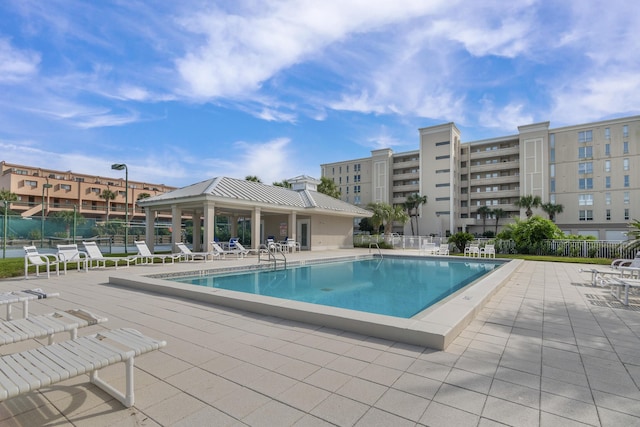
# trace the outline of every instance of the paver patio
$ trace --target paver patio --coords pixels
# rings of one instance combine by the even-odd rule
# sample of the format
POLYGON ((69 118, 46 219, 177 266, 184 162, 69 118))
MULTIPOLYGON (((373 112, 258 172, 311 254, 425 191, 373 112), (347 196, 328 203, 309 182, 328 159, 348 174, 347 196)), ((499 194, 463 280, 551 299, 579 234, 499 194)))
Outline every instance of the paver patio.
MULTIPOLYGON (((109 425, 178 426, 318 426, 322 425, 359 426, 577 426, 640 426, 640 296, 634 295, 628 308, 613 300, 606 289, 590 287, 590 275, 578 271, 583 265, 526 261, 445 352, 272 317, 109 285, 108 278, 115 270, 71 271, 64 277, 0 280, 0 291, 41 287, 61 297, 30 304, 30 313, 41 314, 57 309, 87 308, 109 317, 109 322, 83 329, 81 335, 107 328, 133 327, 150 336, 167 340, 167 347, 135 359, 135 407, 128 409, 80 376, 0 403, 0 426, 105 426, 109 425)), ((140 266, 127 269, 133 275, 162 271, 192 270, 203 263, 181 263, 170 266, 140 266)), ((122 388, 125 372, 119 364, 102 371, 102 377, 122 388)), ((32 341, 0 347, 1 354, 11 353, 39 345, 32 341)), ((250 257, 245 260, 228 259, 207 263, 208 267, 256 262, 250 257)), ((336 256, 336 251, 325 254, 303 252, 289 257, 336 256)))

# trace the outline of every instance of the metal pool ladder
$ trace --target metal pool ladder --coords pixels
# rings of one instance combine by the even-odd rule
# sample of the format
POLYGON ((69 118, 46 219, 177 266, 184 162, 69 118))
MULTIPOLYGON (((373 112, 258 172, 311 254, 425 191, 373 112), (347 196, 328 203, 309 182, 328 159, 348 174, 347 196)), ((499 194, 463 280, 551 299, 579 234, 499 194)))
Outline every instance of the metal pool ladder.
MULTIPOLYGON (((284 261, 284 269, 287 270, 287 259, 285 255, 282 251, 280 247, 274 243, 267 245, 267 255, 268 253, 267 262, 273 262, 273 271, 277 270, 277 265, 280 259, 276 258, 276 254, 278 253, 282 256, 282 261, 284 261)), ((258 252, 259 257, 258 261, 261 262, 261 255, 262 251, 258 252)))
POLYGON ((382 260, 383 256, 381 252, 381 251, 377 242, 371 242, 369 245, 369 253, 371 253, 372 246, 375 246, 378 250, 379 255, 382 260))

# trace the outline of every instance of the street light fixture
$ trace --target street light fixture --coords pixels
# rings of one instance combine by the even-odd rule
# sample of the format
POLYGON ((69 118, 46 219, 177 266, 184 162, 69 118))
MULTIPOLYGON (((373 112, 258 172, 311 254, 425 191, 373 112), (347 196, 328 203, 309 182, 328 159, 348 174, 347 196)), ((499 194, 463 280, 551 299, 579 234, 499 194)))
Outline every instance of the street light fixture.
POLYGON ((124 243, 125 249, 125 254, 129 253, 128 252, 127 246, 128 238, 128 227, 129 223, 128 214, 128 169, 126 164, 112 164, 111 167, 112 170, 125 170, 125 239, 124 243))
POLYGON ((44 197, 45 193, 45 189, 48 189, 52 187, 52 185, 48 183, 44 183, 42 187, 42 191, 41 210, 41 248, 43 248, 44 238, 44 226, 45 206, 45 201, 44 197))

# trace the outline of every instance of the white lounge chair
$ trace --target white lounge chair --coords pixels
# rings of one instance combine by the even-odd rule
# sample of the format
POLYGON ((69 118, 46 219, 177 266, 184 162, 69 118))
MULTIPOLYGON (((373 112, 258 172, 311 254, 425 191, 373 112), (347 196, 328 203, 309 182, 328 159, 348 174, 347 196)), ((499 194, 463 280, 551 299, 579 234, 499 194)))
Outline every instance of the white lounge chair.
POLYGON ((242 251, 238 249, 230 249, 226 250, 221 247, 219 243, 214 241, 215 242, 211 242, 212 248, 214 253, 215 253, 225 259, 227 254, 235 254, 239 258, 243 257, 244 255, 242 251))
POLYGON ((489 258, 489 257, 494 258, 496 254, 495 249, 495 245, 493 244, 487 244, 482 248, 480 249, 479 256, 489 258))
POLYGON ((625 275, 627 274, 631 276, 640 276, 640 251, 638 251, 633 259, 617 259, 611 262, 611 268, 619 270, 625 275))
POLYGON ((290 252, 292 253, 296 252, 297 249, 298 253, 301 249, 300 243, 291 238, 287 238, 284 245, 285 249, 286 252, 290 252))
POLYGON ((97 267, 106 267, 106 262, 113 262, 116 269, 117 269, 121 261, 122 262, 126 263, 127 268, 132 263, 136 262, 138 258, 137 256, 120 257, 104 257, 96 242, 90 241, 88 242, 82 242, 84 247, 87 254, 87 268, 91 268, 95 265, 97 267))
POLYGON ((108 318, 98 316, 88 311, 80 309, 75 310, 59 311, 43 315, 37 315, 15 320, 9 320, 0 322, 0 345, 10 344, 31 339, 36 339, 48 337, 48 344, 52 344, 55 333, 70 332, 70 339, 77 339, 77 329, 100 323, 106 322, 108 318))
POLYGON ((479 257, 480 253, 480 251, 479 244, 475 243, 472 243, 464 249, 464 256, 477 257, 479 257))
POLYGON ((192 252, 183 242, 177 242, 176 246, 180 252, 182 257, 186 261, 190 261, 201 260, 208 261, 209 259, 213 260, 217 255, 219 258, 219 255, 212 252, 192 252))
POLYGON ((449 245, 447 244, 440 244, 437 254, 440 255, 449 255, 449 245))
POLYGON ((438 253, 438 249, 435 244, 436 243, 428 242, 424 242, 421 248, 420 249, 420 254, 429 255, 435 255, 438 253))
POLYGON ((48 293, 39 288, 34 289, 30 289, 19 291, 0 293, 0 305, 6 305, 6 320, 12 320, 12 308, 13 304, 22 303, 22 308, 23 318, 29 317, 29 302, 40 299, 51 298, 59 296, 59 293, 48 293))
POLYGON ((598 282, 599 285, 606 286, 610 286, 611 290, 611 295, 623 304, 623 305, 628 306, 629 304, 629 292, 631 288, 640 288, 640 280, 638 280, 622 277, 602 277, 598 282), (625 292, 621 297, 621 291, 625 292))
POLYGON ((0 400, 4 400, 57 383, 70 378, 89 373, 91 382, 121 402, 125 407, 134 406, 134 357, 166 346, 166 342, 147 337, 133 329, 124 328, 103 332, 8 355, 0 357, 0 400), (126 385, 124 394, 97 376, 100 369, 120 362, 125 362, 126 385))
POLYGON ((153 264, 155 259, 160 259, 164 265, 167 259, 173 263, 181 258, 181 254, 156 254, 151 252, 147 245, 145 241, 134 241, 135 244, 138 250, 138 258, 142 260, 143 263, 148 263, 153 264))
POLYGON ((63 264, 65 275, 67 270, 67 264, 71 262, 77 263, 77 270, 80 271, 83 265, 86 272, 88 269, 88 256, 86 252, 79 250, 77 244, 58 244, 57 247, 57 257, 59 261, 63 264))
POLYGON ((60 262, 55 254, 40 254, 35 246, 24 246, 25 253, 24 262, 24 269, 25 279, 29 279, 28 272, 29 265, 35 266, 36 272, 36 276, 39 276, 40 267, 46 268, 47 278, 50 278, 50 271, 52 267, 55 267, 56 275, 59 275, 59 266, 60 262))
POLYGON ((235 250, 239 251, 243 257, 249 254, 250 254, 250 250, 246 249, 239 241, 237 241, 233 244, 235 245, 235 250))

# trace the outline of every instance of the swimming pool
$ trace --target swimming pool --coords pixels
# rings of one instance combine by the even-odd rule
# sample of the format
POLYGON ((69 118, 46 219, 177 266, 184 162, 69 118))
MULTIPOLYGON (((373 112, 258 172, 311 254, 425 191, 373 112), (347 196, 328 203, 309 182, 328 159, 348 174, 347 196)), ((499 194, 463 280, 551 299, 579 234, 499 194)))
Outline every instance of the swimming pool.
MULTIPOLYGON (((291 321, 302 322, 301 329, 310 327, 327 328, 329 333, 354 333, 366 337, 371 337, 444 350, 473 319, 482 308, 517 271, 524 260, 496 260, 504 263, 456 292, 410 318, 403 318, 286 299, 172 281, 177 277, 204 276, 214 273, 230 273, 263 270, 263 266, 255 263, 255 258, 248 257, 241 259, 229 258, 223 262, 203 263, 178 263, 166 267, 165 272, 161 267, 128 271, 114 270, 109 277, 110 284, 147 292, 160 293, 176 299, 176 304, 184 304, 184 300, 196 302, 194 308, 210 306, 214 309, 238 310, 245 315, 263 316, 264 321, 276 328, 282 322, 283 328, 288 329, 291 321)), ((350 249, 345 251, 303 252, 289 256, 289 267, 350 260, 379 260, 365 249, 350 249)), ((463 259, 454 257, 426 257, 414 255, 399 256, 394 254, 383 258, 417 259, 427 263, 436 260, 447 262, 463 259)), ((332 285, 338 282, 334 277, 327 277, 325 282, 332 285)))
POLYGON ((215 274, 204 276, 176 278, 171 280, 195 285, 273 297, 403 318, 410 318, 496 268, 502 262, 482 262, 463 260, 432 260, 388 257, 383 259, 365 259, 309 265, 274 271, 258 271, 230 274, 215 274))

